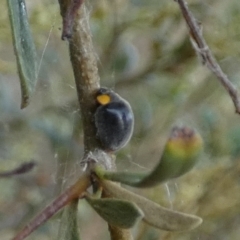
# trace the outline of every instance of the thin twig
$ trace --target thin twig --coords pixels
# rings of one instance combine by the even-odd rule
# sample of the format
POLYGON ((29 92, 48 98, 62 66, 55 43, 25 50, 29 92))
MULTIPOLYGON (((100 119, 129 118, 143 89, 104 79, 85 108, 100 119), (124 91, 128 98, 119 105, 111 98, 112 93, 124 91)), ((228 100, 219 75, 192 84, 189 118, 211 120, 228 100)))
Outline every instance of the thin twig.
POLYGON ((194 48, 197 53, 201 57, 203 62, 209 69, 217 78, 228 92, 230 96, 231 97, 235 107, 236 113, 240 114, 240 97, 236 87, 234 86, 228 78, 226 74, 224 73, 213 55, 206 42, 202 35, 201 27, 199 23, 198 23, 193 15, 188 8, 187 3, 183 0, 174 0, 178 3, 181 10, 183 16, 189 28, 191 37, 191 41, 194 48))
POLYGON ((90 179, 89 175, 82 175, 76 183, 69 188, 57 198, 48 206, 42 211, 27 225, 11 240, 23 240, 42 224, 46 222, 46 221, 60 210, 67 204, 70 202, 72 202, 76 204, 76 199, 80 198, 82 194, 86 191, 90 184, 90 179))
POLYGON ((15 169, 8 171, 4 172, 0 172, 0 178, 12 177, 13 176, 23 174, 28 172, 31 171, 36 164, 35 162, 31 161, 32 162, 27 162, 22 164, 15 169))

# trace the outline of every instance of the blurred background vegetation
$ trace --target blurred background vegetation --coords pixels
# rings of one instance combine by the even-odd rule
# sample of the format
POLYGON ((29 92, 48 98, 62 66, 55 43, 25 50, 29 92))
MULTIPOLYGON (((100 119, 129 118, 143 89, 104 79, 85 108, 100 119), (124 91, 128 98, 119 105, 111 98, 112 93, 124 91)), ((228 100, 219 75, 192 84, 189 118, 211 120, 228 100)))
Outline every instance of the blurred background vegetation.
MULTIPOLYGON (((190 44, 187 28, 176 3, 168 0, 152 0, 148 1, 138 0, 92 0, 87 2, 93 39, 98 60, 102 86, 112 87, 132 104, 135 116, 135 129, 131 142, 122 150, 117 153, 117 164, 120 170, 145 171, 151 169, 159 159, 163 147, 172 126, 176 124, 189 125, 198 129, 204 138, 205 150, 197 166, 185 176, 158 187, 145 190, 133 190, 169 208, 199 215, 204 219, 203 224, 192 232, 172 233, 157 230, 142 223, 133 230, 136 240, 149 240, 232 239, 239 239, 240 231, 240 116, 236 115, 230 97, 211 73, 201 64, 190 44)), ((20 111, 20 89, 12 43, 6 3, 4 0, 0 7, 0 171, 12 169, 27 161, 34 160, 37 164, 33 171, 24 175, 0 180, 0 235, 2 240, 8 240, 16 230, 25 224, 60 192, 60 184, 81 174, 79 162, 82 156, 83 144, 79 110, 71 66, 69 59, 67 43, 60 40, 61 32, 61 23, 58 2, 46 0, 31 1, 27 0, 27 6, 31 27, 39 58, 38 86, 30 104, 26 109, 20 111)), ((188 0, 189 6, 198 20, 202 22, 204 36, 223 69, 237 86, 240 73, 240 7, 239 0, 188 0)), ((79 225, 83 240, 109 239, 107 225, 83 201, 79 207, 79 225)), ((37 240, 58 239, 59 214, 31 235, 28 239, 37 240)))

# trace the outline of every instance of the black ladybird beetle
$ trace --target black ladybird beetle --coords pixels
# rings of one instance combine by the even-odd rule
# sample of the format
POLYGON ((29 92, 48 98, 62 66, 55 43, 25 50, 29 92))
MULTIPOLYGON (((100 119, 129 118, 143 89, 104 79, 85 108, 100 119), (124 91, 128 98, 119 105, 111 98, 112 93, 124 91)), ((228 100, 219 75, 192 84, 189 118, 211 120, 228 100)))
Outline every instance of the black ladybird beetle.
POLYGON ((100 141, 104 150, 112 151, 116 151, 125 146, 128 142, 132 135, 133 131, 134 121, 134 116, 130 104, 116 93, 109 89, 105 88, 101 88, 97 91, 96 98, 97 104, 98 106, 95 113, 95 123, 97 130, 97 137, 100 141))

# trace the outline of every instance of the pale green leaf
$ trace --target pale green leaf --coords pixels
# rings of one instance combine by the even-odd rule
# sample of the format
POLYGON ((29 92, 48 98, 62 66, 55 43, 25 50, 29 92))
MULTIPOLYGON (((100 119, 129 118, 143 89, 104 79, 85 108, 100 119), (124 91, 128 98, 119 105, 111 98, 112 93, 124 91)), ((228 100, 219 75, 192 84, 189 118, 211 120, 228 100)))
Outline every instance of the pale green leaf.
POLYGON ((17 61, 17 64, 21 87, 22 96, 21 107, 22 108, 26 107, 29 103, 29 100, 35 88, 36 83, 37 79, 37 60, 35 47, 30 30, 28 20, 27 14, 26 7, 24 0, 8 0, 8 8, 10 21, 11 25, 14 48, 17 61))
POLYGON ((142 211, 136 206, 136 204, 123 200, 113 199, 99 199, 87 197, 86 199, 88 202, 102 218, 106 221, 111 225, 114 225, 118 227, 126 229, 129 228, 133 227, 140 219, 142 219, 143 215, 142 211))
POLYGON ((151 225, 160 229, 171 231, 184 231, 194 229, 202 223, 202 219, 197 216, 176 211, 170 210, 159 205, 143 197, 133 193, 123 188, 116 184, 109 181, 102 181, 101 183, 105 191, 111 196, 115 198, 126 200, 130 202, 133 202, 143 211, 144 215, 143 220, 150 225, 151 225))

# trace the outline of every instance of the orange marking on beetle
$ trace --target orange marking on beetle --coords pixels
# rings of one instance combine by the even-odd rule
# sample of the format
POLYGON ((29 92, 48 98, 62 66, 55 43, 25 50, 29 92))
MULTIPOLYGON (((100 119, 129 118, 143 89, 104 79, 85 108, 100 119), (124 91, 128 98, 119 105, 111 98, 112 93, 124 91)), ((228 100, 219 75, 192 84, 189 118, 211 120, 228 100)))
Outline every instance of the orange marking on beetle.
POLYGON ((110 101, 111 100, 109 95, 104 94, 102 95, 97 96, 97 100, 99 104, 104 105, 108 104, 110 101))

